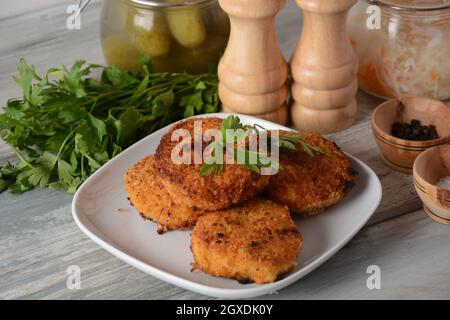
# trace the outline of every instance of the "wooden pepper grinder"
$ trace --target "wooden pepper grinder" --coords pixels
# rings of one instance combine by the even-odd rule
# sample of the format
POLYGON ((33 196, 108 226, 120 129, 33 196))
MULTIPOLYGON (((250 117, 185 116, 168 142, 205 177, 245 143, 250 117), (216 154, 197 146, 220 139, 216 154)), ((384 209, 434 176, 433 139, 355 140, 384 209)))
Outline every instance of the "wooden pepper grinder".
POLYGON ((358 0, 341 0, 337 1, 323 0, 296 0, 297 4, 303 9, 304 18, 302 35, 291 62, 291 71, 293 79, 293 84, 291 90, 293 101, 291 112, 292 120, 296 127, 303 130, 324 133, 336 132, 350 127, 356 119, 357 111, 356 95, 357 91, 357 76, 358 61, 346 31, 346 20, 348 11, 358 0))
POLYGON ((285 0, 219 0, 220 6, 229 14, 231 25, 231 32, 227 48, 218 66, 219 84, 219 94, 223 104, 222 111, 248 114, 283 124, 287 123, 288 113, 286 102, 288 91, 287 84, 288 66, 278 46, 275 33, 275 17, 287 1, 285 0))

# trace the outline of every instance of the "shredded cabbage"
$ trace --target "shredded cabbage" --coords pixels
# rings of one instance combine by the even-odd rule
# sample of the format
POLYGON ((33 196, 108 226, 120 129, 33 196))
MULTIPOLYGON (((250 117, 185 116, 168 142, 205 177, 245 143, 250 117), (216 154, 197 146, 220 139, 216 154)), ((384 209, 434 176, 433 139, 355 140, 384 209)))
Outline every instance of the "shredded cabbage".
POLYGON ((381 30, 369 30, 366 26, 367 12, 366 14, 367 3, 361 1, 350 11, 349 24, 349 34, 360 59, 359 72, 359 79, 361 88, 376 95, 387 97, 397 97, 402 95, 419 96, 426 96, 441 100, 450 99, 450 10, 442 11, 440 15, 435 12, 426 14, 422 13, 418 16, 404 13, 400 16, 398 12, 382 10, 381 25, 381 30))

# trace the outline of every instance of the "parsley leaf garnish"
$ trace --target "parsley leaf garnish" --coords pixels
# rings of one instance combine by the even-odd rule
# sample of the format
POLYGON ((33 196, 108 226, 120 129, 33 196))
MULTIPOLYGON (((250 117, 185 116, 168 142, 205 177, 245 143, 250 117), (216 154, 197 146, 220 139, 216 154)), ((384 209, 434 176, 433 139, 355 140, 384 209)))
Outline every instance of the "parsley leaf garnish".
MULTIPOLYGON (((222 148, 224 152, 230 149, 235 158, 239 151, 244 153, 244 163, 239 163, 248 169, 256 173, 260 174, 262 168, 274 168, 283 169, 280 163, 272 163, 262 160, 267 157, 267 153, 250 151, 245 144, 245 139, 252 135, 255 137, 262 131, 267 131, 264 127, 257 125, 243 125, 240 121, 239 117, 231 115, 223 120, 220 130, 221 134, 221 141, 212 142, 216 148, 222 148), (241 134, 239 134, 236 130, 241 130, 241 134)), ((315 147, 305 142, 303 134, 299 133, 295 134, 279 134, 279 145, 280 151, 289 152, 295 152, 299 145, 308 155, 313 156, 317 153, 324 153, 319 147, 315 147)), ((223 168, 224 164, 215 162, 212 156, 210 161, 204 164, 199 172, 199 176, 209 176, 212 174, 219 175, 223 168)), ((270 144, 270 133, 268 136, 268 147, 270 144)))

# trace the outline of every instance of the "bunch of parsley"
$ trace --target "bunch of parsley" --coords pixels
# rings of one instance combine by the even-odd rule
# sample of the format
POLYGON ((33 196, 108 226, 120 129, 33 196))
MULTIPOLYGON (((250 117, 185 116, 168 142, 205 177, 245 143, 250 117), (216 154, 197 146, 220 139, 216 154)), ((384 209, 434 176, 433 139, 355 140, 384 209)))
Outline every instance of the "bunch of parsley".
POLYGON ((23 98, 9 100, 0 117, 0 136, 17 154, 19 162, 14 164, 8 163, 0 168, 0 193, 8 188, 14 193, 20 193, 39 187, 62 189, 72 193, 76 191, 80 184, 105 163, 136 141, 160 128, 180 119, 198 114, 215 112, 219 110, 219 100, 217 90, 218 81, 217 74, 212 72, 198 75, 163 73, 153 73, 150 60, 144 61, 142 73, 131 74, 115 68, 89 64, 84 61, 76 61, 71 68, 62 67, 51 69, 43 76, 37 75, 35 68, 22 59, 18 65, 18 75, 13 78, 20 86, 23 92, 23 98), (92 73, 98 69, 101 77, 93 78, 92 73))

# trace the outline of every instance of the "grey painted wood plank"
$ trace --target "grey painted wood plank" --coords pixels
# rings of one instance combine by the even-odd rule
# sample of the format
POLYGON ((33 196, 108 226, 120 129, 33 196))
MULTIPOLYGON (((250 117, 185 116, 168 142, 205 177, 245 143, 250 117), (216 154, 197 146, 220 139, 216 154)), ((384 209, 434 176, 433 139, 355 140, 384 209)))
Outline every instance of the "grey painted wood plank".
MULTIPOLYGON (((6 193, 0 194, 0 298, 83 299, 131 298, 142 299, 155 299, 206 298, 161 282, 123 263, 98 247, 78 230, 70 214, 71 196, 62 192, 49 190, 35 190, 22 196, 16 196, 6 193), (67 266, 75 264, 82 268, 82 290, 67 290, 65 284, 67 266)), ((426 298, 433 297, 440 298, 449 297, 449 279, 448 228, 436 224, 424 216, 423 212, 417 212, 367 228, 333 259, 305 279, 279 293, 273 298, 382 298, 407 297, 426 298), (365 289, 365 269, 369 263, 378 263, 382 269, 384 289, 375 292, 365 289)), ((19 57, 26 57, 40 72, 60 63, 69 64, 78 58, 85 58, 93 62, 102 62, 98 23, 100 8, 100 1, 93 2, 82 16, 82 29, 78 31, 67 30, 65 26, 65 8, 70 1, 65 1, 60 5, 25 15, 0 20, 0 101, 19 95, 19 91, 11 79, 19 57)), ((371 133, 369 120, 371 111, 380 101, 361 92, 358 95, 359 108, 358 121, 352 128, 330 136, 348 152, 360 158, 376 171, 382 181, 384 194, 383 201, 372 223, 413 211, 420 207, 409 176, 391 171, 381 162, 371 133)), ((288 57, 295 47, 300 29, 300 13, 290 1, 277 19, 279 41, 284 53, 288 57)), ((0 163, 16 158, 4 143, 0 143, 0 163)))
MULTIPOLYGON (((0 234, 0 299, 207 299, 208 297, 195 294, 160 281, 125 264, 97 246, 79 231, 71 219, 70 209, 66 207, 50 209, 45 207, 30 208, 24 202, 17 204, 21 211, 7 210, 6 216, 17 214, 19 218, 3 225, 0 234), (70 290, 66 288, 66 270, 71 264, 81 267, 81 290, 70 290), (24 223, 21 219, 27 219, 29 223, 24 223)), ((303 279, 273 295, 260 298, 289 299, 324 299, 365 298, 372 299, 387 298, 411 299, 450 298, 450 278, 449 265, 450 259, 448 227, 436 223, 429 219, 422 210, 365 228, 342 250, 321 267, 303 279), (378 265, 381 269, 381 290, 368 290, 366 286, 367 275, 366 270, 369 265, 378 265)))
POLYGON ((42 9, 47 8, 53 5, 60 4, 62 0, 41 0, 37 1, 19 0, 2 0, 2 9, 0 12, 0 18, 10 17, 25 13, 42 9))
POLYGON ((413 213, 385 221, 362 230, 349 244, 328 262, 311 274, 284 290, 280 291, 279 295, 284 298, 301 299, 450 299, 450 251, 447 246, 450 244, 449 227, 435 222, 428 218, 422 209, 413 213), (381 271, 381 290, 369 290, 365 284, 369 276, 366 272, 369 265, 377 265, 381 271))

